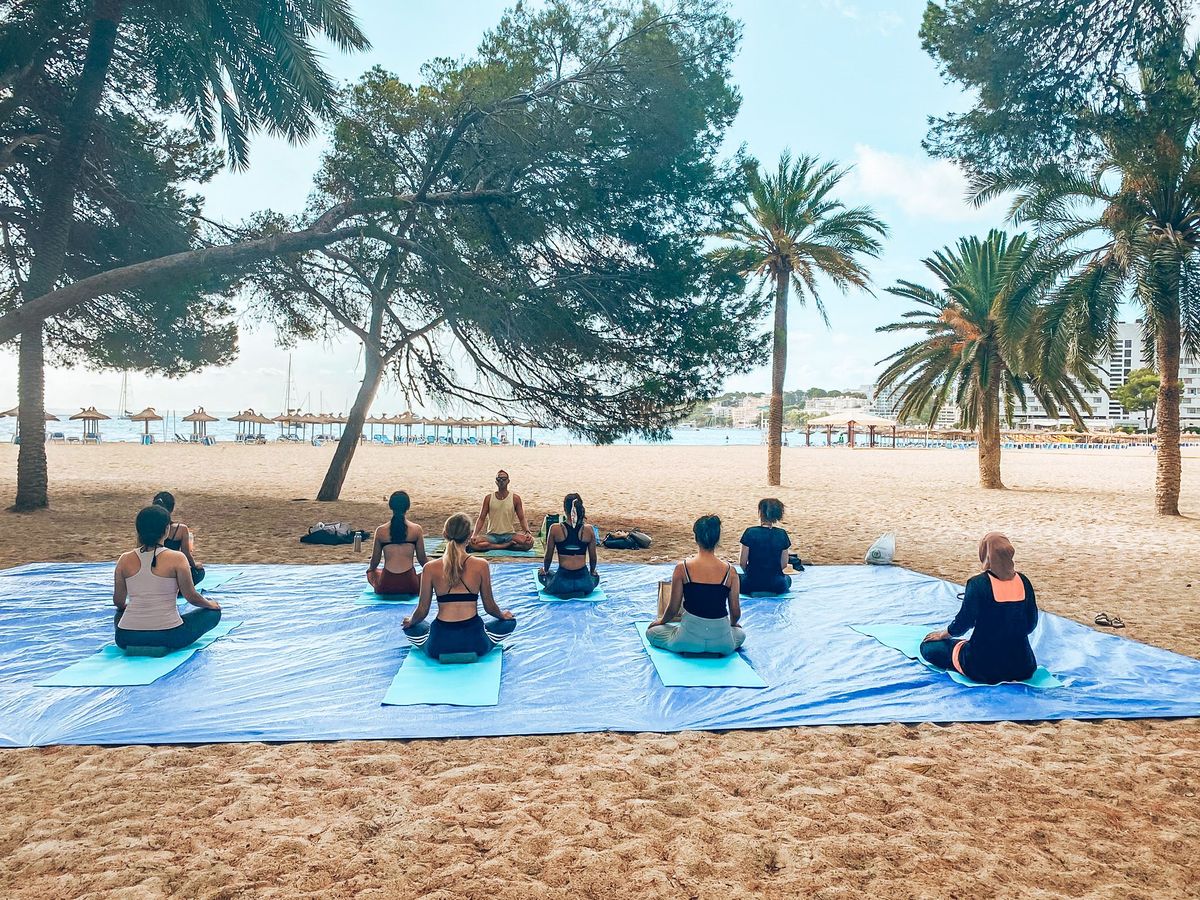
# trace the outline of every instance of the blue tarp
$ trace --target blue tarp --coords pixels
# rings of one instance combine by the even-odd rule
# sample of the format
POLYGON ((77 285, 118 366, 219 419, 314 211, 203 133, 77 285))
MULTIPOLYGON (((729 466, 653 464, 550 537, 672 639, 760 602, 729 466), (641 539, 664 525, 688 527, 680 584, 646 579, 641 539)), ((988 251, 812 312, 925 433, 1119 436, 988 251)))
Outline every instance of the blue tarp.
POLYGON ((945 624, 957 609, 958 586, 896 567, 808 567, 785 600, 744 599, 745 654, 767 689, 663 687, 631 623, 654 614, 657 581, 669 574, 668 566, 601 565, 607 602, 548 604, 536 601, 528 563, 494 565, 496 595, 519 618, 516 632, 507 640, 499 702, 496 707, 383 706, 382 699, 409 649, 400 625, 410 606, 356 606, 364 582, 362 565, 316 566, 241 565, 239 576, 213 595, 241 626, 151 685, 121 688, 36 687, 34 683, 111 642, 111 564, 32 564, 0 573, 0 745, 180 743, 476 736, 601 731, 666 731, 889 722, 1200 716, 1200 661, 1045 614, 1033 640, 1038 659, 1065 682, 1063 688, 1039 691, 1017 685, 965 688, 848 627, 864 623, 945 624))

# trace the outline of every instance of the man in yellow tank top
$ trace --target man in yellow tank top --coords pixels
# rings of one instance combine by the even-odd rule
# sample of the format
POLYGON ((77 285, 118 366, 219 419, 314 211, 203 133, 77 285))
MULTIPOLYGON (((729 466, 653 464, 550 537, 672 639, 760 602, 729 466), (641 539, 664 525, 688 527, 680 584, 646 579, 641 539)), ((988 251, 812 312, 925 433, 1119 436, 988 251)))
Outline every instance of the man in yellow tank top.
POLYGON ((497 490, 484 498, 469 544, 470 550, 479 552, 491 550, 506 549, 525 551, 532 549, 534 541, 533 536, 527 524, 522 502, 520 496, 509 491, 509 477, 507 471, 501 470, 496 475, 497 490))

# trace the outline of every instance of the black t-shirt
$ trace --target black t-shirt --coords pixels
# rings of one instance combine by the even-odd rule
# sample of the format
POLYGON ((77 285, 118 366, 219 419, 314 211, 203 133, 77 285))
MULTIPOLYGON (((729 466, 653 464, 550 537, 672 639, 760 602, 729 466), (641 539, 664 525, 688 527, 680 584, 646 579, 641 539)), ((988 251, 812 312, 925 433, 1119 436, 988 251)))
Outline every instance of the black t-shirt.
POLYGON ((1038 611, 1034 589, 1024 574, 1017 573, 1025 592, 1020 600, 998 601, 994 593, 990 573, 986 572, 968 579, 961 609, 946 630, 955 638, 973 629, 972 635, 960 656, 964 674, 976 681, 994 683, 1009 680, 1019 681, 1032 675, 1037 665, 1028 637, 1037 625, 1038 611))
POLYGON ((786 531, 778 527, 754 526, 745 530, 739 542, 749 548, 748 561, 746 568, 747 578, 762 579, 772 578, 779 575, 783 569, 781 561, 783 551, 791 546, 790 538, 786 531))

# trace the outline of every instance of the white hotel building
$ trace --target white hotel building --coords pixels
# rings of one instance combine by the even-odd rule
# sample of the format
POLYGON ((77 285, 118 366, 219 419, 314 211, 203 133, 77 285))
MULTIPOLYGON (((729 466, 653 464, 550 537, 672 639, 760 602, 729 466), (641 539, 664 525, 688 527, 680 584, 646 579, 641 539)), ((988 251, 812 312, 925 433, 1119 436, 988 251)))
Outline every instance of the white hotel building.
MULTIPOLYGON (((1112 354, 1094 368, 1111 393, 1125 383, 1130 372, 1135 369, 1150 367, 1141 322, 1119 323, 1112 354)), ((1143 413, 1127 411, 1106 392, 1091 392, 1084 395, 1093 413, 1083 419, 1090 430, 1105 430, 1120 425, 1143 426, 1143 413)), ((1183 384, 1181 423, 1183 427, 1200 426, 1200 359, 1186 354, 1181 360, 1180 377, 1183 384)), ((1072 424, 1069 417, 1050 418, 1040 403, 1030 393, 1025 411, 1018 408, 1013 419, 1018 427, 1052 428, 1065 427, 1072 424)), ((894 389, 874 396, 872 410, 877 415, 894 418, 899 402, 894 389)), ((937 420, 938 427, 953 427, 959 419, 957 408, 948 405, 937 420)))
MULTIPOLYGON (((1109 429, 1119 425, 1144 426, 1144 416, 1140 411, 1132 412, 1125 410, 1110 394, 1125 383, 1130 372, 1135 369, 1153 367, 1153 345, 1146 342, 1141 322, 1119 323, 1113 349, 1109 358, 1101 362, 1094 368, 1110 393, 1089 393, 1085 395, 1093 413, 1083 419, 1090 429, 1109 429)), ((1200 426, 1200 359, 1186 354, 1181 360, 1180 378, 1183 383, 1181 407, 1181 427, 1200 426)), ((1042 428, 1064 427, 1071 424, 1069 417, 1050 418, 1037 400, 1030 396, 1025 412, 1018 409, 1015 419, 1018 424, 1042 428)))

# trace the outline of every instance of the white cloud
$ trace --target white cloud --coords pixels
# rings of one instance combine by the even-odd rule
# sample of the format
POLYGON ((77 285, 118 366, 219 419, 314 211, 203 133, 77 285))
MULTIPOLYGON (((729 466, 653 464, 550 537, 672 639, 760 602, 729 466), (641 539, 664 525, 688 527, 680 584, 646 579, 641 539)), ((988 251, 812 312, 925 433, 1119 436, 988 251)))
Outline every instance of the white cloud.
POLYGON ((954 163, 947 160, 899 155, 860 144, 855 147, 854 167, 845 184, 853 193, 873 202, 886 201, 896 204, 905 214, 918 218, 943 222, 979 223, 984 222, 998 225, 1006 219, 1007 201, 997 200, 977 209, 967 201, 967 175, 954 163))
POLYGON ((891 33, 903 24, 903 17, 893 9, 885 8, 878 8, 877 0, 871 4, 870 12, 864 13, 862 8, 859 4, 845 0, 820 0, 822 7, 856 23, 868 24, 878 29, 879 32, 886 35, 891 33))

